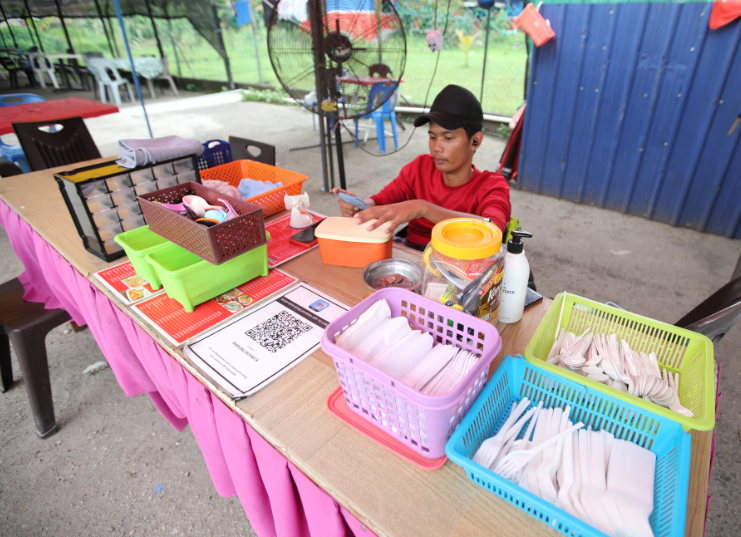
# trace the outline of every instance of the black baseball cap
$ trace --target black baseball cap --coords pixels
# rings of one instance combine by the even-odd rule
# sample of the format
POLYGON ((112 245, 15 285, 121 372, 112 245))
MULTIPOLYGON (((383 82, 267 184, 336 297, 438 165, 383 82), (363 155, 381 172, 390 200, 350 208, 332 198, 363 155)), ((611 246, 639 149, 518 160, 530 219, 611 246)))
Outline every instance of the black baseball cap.
POLYGON ((467 89, 457 85, 448 85, 436 96, 429 113, 421 115, 415 119, 414 126, 418 127, 430 121, 437 123, 446 129, 453 130, 460 128, 468 124, 483 125, 483 114, 481 106, 477 98, 467 89))

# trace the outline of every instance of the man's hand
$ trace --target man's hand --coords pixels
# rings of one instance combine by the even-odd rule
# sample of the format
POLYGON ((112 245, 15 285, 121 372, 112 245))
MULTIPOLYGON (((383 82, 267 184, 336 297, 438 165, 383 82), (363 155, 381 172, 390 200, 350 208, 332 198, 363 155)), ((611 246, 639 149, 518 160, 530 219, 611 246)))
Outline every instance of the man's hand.
MULTIPOLYGON (((351 217, 358 213, 360 209, 346 202, 340 198, 339 203, 339 208, 343 217, 351 217)), ((356 195, 348 191, 337 188, 333 188, 332 192, 335 194, 344 193, 349 195, 354 196, 356 195)), ((363 200, 367 205, 371 206, 375 205, 375 201, 368 199, 363 200)))
POLYGON ((385 224, 389 224, 385 233, 392 234, 397 227, 414 219, 422 217, 425 201, 421 200, 410 200, 395 204, 372 207, 359 212, 355 215, 356 223, 361 224, 377 218, 377 221, 367 227, 368 231, 375 229, 385 224))

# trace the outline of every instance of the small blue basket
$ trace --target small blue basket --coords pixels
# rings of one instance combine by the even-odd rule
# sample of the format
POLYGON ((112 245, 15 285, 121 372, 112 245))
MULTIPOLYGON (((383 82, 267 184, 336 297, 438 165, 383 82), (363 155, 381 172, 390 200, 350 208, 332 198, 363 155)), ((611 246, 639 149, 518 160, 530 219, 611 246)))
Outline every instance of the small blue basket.
POLYGON ((618 438, 630 441, 655 453, 657 457, 654 487, 654 510, 649 519, 655 537, 683 536, 685 531, 691 448, 691 437, 678 423, 565 378, 556 376, 518 357, 506 356, 446 445, 446 454, 450 460, 464 468, 471 480, 562 533, 571 537, 590 536, 606 536, 602 532, 474 462, 472 458, 484 440, 494 435, 506 421, 513 403, 527 397, 534 406, 542 400, 545 408, 572 406, 570 418, 574 423, 581 422, 595 430, 604 429, 618 438))
POLYGON ((204 170, 232 162, 231 148, 229 142, 223 141, 224 140, 212 139, 214 140, 209 140, 203 144, 204 148, 204 152, 196 157, 199 170, 204 170))

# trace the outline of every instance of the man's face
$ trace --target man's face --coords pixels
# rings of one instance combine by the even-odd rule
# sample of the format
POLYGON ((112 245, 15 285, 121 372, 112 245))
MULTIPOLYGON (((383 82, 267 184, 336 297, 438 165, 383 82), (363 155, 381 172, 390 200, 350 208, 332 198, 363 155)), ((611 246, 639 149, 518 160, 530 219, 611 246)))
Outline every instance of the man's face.
POLYGON ((433 122, 430 122, 428 131, 429 137, 429 149, 437 169, 442 172, 453 172, 458 170, 467 164, 472 155, 473 148, 463 127, 453 130, 449 130, 433 122))

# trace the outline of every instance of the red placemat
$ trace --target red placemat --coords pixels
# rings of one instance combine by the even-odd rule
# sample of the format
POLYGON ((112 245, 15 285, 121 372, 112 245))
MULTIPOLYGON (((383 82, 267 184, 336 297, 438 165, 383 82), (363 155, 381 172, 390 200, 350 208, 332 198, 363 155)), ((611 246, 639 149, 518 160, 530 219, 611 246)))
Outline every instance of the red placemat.
POLYGON ((148 281, 138 276, 135 271, 131 263, 129 261, 96 273, 95 276, 110 290, 115 293, 116 298, 120 299, 125 304, 132 304, 156 294, 162 293, 164 289, 154 290, 148 281))
POLYGON ((184 343, 190 338, 202 333, 278 291, 297 281, 296 279, 280 271, 271 270, 267 276, 256 278, 224 294, 200 304, 190 313, 186 312, 180 303, 164 294, 155 296, 132 307, 138 313, 169 341, 176 345, 184 343))
MULTIPOLYGON (((274 268, 316 247, 306 248, 296 245, 290 242, 290 237, 298 233, 302 230, 290 227, 290 214, 281 218, 275 220, 265 225, 266 231, 270 233, 270 239, 267 244, 268 254, 268 264, 269 268, 274 268)), ((312 215, 314 223, 323 220, 325 216, 309 211, 303 211, 312 215)))
POLYGON ((0 119, 0 135, 13 132, 12 123, 44 121, 79 116, 86 118, 95 117, 118 112, 119 110, 116 106, 78 97, 70 97, 51 101, 4 107, 0 119))
POLYGON ((443 466, 448 459, 446 456, 436 459, 429 459, 425 458, 368 421, 359 416, 348 407, 342 388, 340 387, 328 397, 327 404, 329 411, 345 423, 368 438, 377 443, 391 452, 424 470, 436 470, 443 466))

